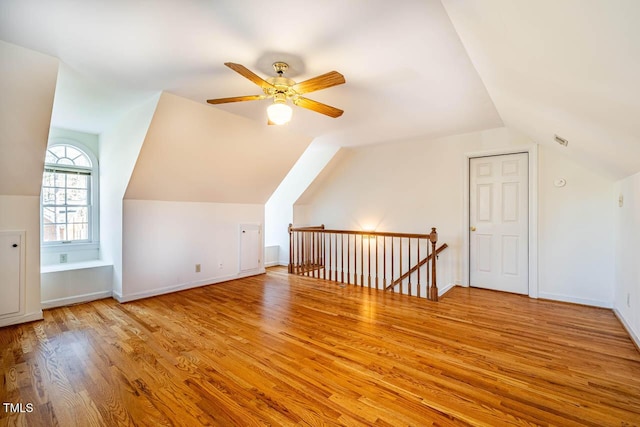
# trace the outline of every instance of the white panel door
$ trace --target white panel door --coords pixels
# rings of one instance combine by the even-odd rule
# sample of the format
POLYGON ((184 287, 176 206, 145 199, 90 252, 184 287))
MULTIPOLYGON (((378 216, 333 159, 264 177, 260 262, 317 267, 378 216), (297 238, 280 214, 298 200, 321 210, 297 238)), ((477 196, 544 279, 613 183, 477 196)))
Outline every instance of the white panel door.
POLYGON ((0 232, 0 316, 9 316, 21 313, 21 293, 23 292, 20 277, 21 255, 22 251, 21 247, 22 243, 20 233, 6 232, 0 232))
POLYGON ((528 294, 528 153, 515 154, 474 158, 470 159, 469 187, 470 225, 469 235, 470 249, 470 286, 523 294, 528 294))
POLYGON ((260 253, 261 241, 260 226, 256 225, 241 225, 240 230, 240 271, 245 271, 258 269, 260 265, 260 253))

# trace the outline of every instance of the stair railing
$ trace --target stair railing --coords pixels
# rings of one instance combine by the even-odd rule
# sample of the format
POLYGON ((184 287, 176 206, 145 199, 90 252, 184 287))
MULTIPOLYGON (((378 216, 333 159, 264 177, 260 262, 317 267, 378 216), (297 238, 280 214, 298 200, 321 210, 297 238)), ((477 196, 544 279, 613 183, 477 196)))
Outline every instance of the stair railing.
POLYGON ((438 301, 437 274, 437 255, 446 248, 447 243, 436 248, 438 237, 436 228, 432 228, 430 234, 421 234, 325 229, 324 225, 307 227, 295 227, 289 224, 289 273, 338 282, 363 286, 427 298, 434 301, 438 301))

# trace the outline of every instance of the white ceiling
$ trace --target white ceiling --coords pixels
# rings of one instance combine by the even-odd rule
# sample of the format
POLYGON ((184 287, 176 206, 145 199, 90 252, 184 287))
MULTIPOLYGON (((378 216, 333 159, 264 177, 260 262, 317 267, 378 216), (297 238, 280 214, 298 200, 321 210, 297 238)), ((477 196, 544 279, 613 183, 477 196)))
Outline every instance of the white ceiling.
MULTIPOLYGON (((334 119, 296 107, 293 120, 288 126, 292 131, 341 145, 352 145, 400 139, 422 135, 434 137, 501 126, 502 122, 480 78, 474 69, 440 1, 404 0, 400 3, 383 0, 325 0, 321 1, 279 0, 274 2, 226 0, 219 1, 181 0, 129 1, 121 0, 1 0, 0 5, 0 39, 58 57, 66 66, 61 69, 60 84, 54 108, 53 125, 98 133, 133 102, 147 97, 150 91, 164 90, 202 103, 207 99, 261 93, 259 88, 222 64, 229 61, 243 64, 265 78, 273 74, 271 62, 284 59, 293 65, 289 76, 298 82, 334 69, 345 75, 347 84, 310 94, 308 97, 346 110, 342 118, 334 119)), ((266 101, 254 101, 213 107, 266 123, 266 101)))
MULTIPOLYGON (((228 61, 243 64, 265 78, 272 74, 270 63, 284 59, 293 66, 289 76, 298 82, 334 69, 345 75, 347 84, 310 94, 310 98, 344 109, 346 114, 336 120, 296 107, 289 129, 325 142, 347 146, 420 137, 433 138, 508 125, 524 133, 538 143, 553 144, 554 133, 569 139, 568 153, 616 178, 640 171, 640 86, 637 82, 640 67, 640 0, 421 0, 388 1, 384 0, 281 0, 270 2, 251 0, 83 0, 1 0, 0 5, 0 39, 57 57, 63 62, 54 106, 53 125, 100 133, 113 119, 152 93, 162 90, 203 103, 210 98, 258 94, 260 89, 222 64, 228 61)), ((264 123, 267 101, 255 101, 214 107, 264 123)))
POLYGON ((516 128, 538 143, 558 146, 553 140, 555 133, 569 140, 568 154, 611 178, 621 178, 640 171, 640 0, 442 0, 506 127, 516 128))

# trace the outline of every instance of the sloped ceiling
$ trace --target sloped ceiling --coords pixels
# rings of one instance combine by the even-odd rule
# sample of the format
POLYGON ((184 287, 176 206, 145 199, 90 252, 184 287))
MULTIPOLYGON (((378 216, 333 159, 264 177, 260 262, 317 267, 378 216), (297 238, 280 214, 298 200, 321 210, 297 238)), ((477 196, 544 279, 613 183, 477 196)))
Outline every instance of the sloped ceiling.
POLYGON ((61 62, 59 69, 51 122, 54 127, 70 129, 93 134, 99 134, 109 129, 134 107, 142 104, 151 97, 158 92, 120 86, 116 83, 89 75, 83 74, 61 62))
POLYGON ((0 195, 18 195, 39 196, 42 183, 42 175, 57 75, 58 67, 58 59, 0 41, 0 195))
MULTIPOLYGON (((84 78, 88 76, 111 87, 117 86, 132 91, 167 91, 205 105, 254 120, 267 133, 265 109, 270 101, 258 101, 215 106, 205 104, 206 99, 260 93, 259 88, 222 64, 229 61, 243 64, 265 78, 274 74, 271 64, 278 59, 288 61, 291 66, 289 77, 299 82, 334 69, 343 73, 348 81, 345 85, 309 94, 310 98, 344 109, 346 114, 336 120, 296 107, 293 120, 285 129, 329 143, 340 145, 357 145, 425 135, 435 137, 501 126, 502 122, 439 0, 406 0, 396 4, 385 0, 281 0, 272 2, 225 0, 208 1, 192 0, 122 1, 85 0, 3 0, 0 4, 0 39, 55 56, 84 78)), ((56 113, 54 119, 65 118, 65 126, 54 122, 54 126, 69 127, 72 116, 83 119, 75 128, 99 133, 100 123, 91 124, 91 115, 76 96, 74 103, 60 103, 70 111, 56 113)), ((100 90, 87 90, 95 94, 85 101, 94 103, 102 95, 100 90)), ((101 114, 110 114, 108 98, 101 114)))
POLYGON ((640 38, 640 0, 589 1, 585 0, 547 0, 525 1, 503 0, 443 0, 446 9, 474 65, 478 71, 505 125, 520 130, 540 144, 554 144, 554 133, 569 140, 567 151, 571 156, 614 178, 621 178, 640 171, 640 38))
POLYGON ((421 137, 432 138, 493 128, 505 125, 524 133, 540 144, 553 144, 554 133, 569 140, 568 154, 613 177, 623 177, 640 170, 640 87, 636 80, 640 72, 640 2, 636 0, 405 0, 396 3, 383 0, 280 0, 276 2, 223 0, 205 2, 197 0, 117 1, 87 0, 3 0, 0 4, 0 39, 57 57, 80 77, 112 89, 108 91, 76 90, 93 96, 73 96, 73 102, 61 102, 52 125, 98 132, 107 121, 90 123, 95 114, 82 114, 92 102, 101 116, 113 113, 108 95, 119 89, 125 92, 166 91, 206 106, 251 119, 269 133, 265 121, 266 100, 214 106, 204 104, 208 98, 255 94, 260 90, 250 82, 222 65, 228 61, 242 63, 264 77, 272 75, 271 62, 284 59, 292 65, 289 77, 299 81, 336 69, 345 75, 347 84, 310 94, 310 98, 345 109, 345 115, 335 120, 297 107, 287 130, 329 144, 348 146, 421 137))
POLYGON ((312 140, 284 131, 281 127, 271 126, 265 131, 262 124, 168 93, 162 93, 157 106, 125 195, 125 199, 264 204, 312 140))
POLYGON ((313 181, 297 199, 294 204, 297 205, 305 205, 313 202, 318 193, 336 178, 335 172, 345 165, 349 158, 352 158, 354 153, 352 148, 341 148, 336 154, 328 163, 313 181))

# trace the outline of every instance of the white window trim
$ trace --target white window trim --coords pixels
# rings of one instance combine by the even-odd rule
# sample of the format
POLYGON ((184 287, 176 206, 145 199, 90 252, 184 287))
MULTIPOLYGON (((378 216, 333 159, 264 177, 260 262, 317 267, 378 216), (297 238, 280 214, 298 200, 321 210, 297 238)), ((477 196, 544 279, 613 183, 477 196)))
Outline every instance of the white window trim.
POLYGON ((48 150, 54 146, 65 145, 76 147, 89 157, 92 165, 91 171, 91 188, 90 192, 91 200, 91 211, 90 240, 79 242, 43 242, 44 235, 42 213, 42 189, 40 199, 40 241, 41 247, 45 250, 53 252, 59 251, 63 249, 68 250, 85 250, 98 249, 100 245, 99 232, 100 228, 99 223, 99 213, 100 209, 99 204, 99 163, 97 158, 90 147, 76 140, 65 138, 52 138, 46 149, 48 150))

